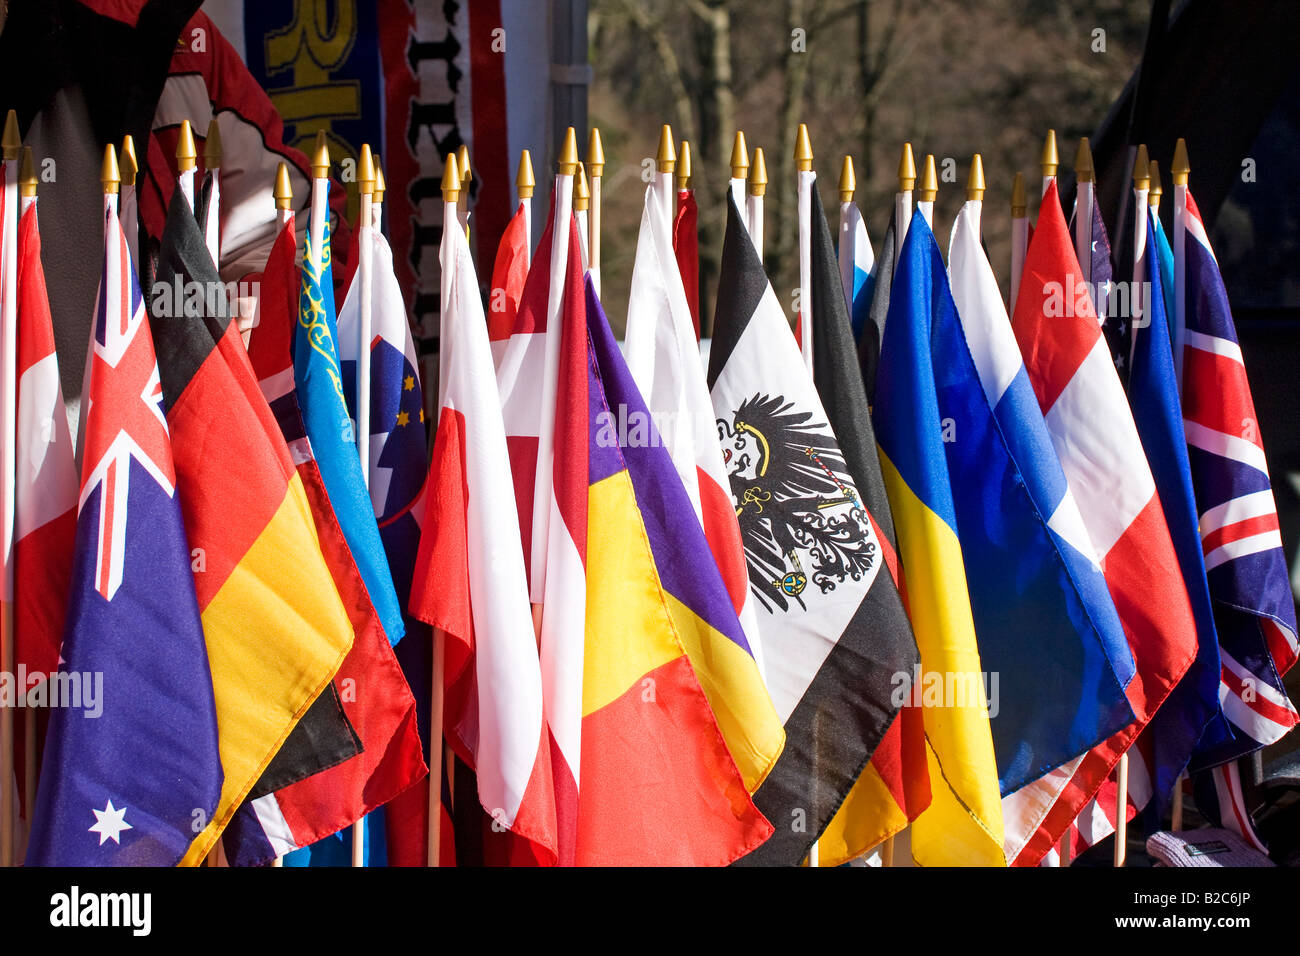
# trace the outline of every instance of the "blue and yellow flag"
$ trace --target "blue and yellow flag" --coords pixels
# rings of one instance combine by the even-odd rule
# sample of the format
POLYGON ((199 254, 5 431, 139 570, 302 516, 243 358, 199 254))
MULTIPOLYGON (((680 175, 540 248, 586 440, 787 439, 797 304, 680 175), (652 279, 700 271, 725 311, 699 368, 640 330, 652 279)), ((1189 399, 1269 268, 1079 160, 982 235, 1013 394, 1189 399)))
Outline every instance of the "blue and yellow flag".
POLYGON ((874 420, 883 474, 894 518, 900 560, 906 576, 909 612, 921 658, 920 682, 913 680, 913 701, 922 703, 933 801, 913 824, 912 851, 920 865, 1005 865, 999 787, 985 692, 952 496, 930 346, 931 326, 941 318, 956 316, 940 253, 928 225, 918 212, 907 232, 894 278, 877 375, 874 420))

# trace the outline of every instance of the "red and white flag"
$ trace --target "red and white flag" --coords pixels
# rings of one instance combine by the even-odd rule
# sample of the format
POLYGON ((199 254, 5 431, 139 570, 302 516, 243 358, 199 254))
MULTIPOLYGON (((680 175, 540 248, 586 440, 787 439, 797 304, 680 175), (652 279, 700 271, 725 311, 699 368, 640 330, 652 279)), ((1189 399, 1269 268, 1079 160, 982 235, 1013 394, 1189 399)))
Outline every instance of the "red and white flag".
POLYGON ((60 382, 50 310, 42 264, 37 212, 34 202, 21 217, 18 238, 17 308, 17 387, 15 569, 16 583, 15 610, 16 662, 30 673, 49 674, 57 669, 71 574, 79 483, 60 382))
MULTIPOLYGON (((702 527, 750 647, 759 655, 758 620, 749 584, 743 544, 718 435, 717 422, 698 345, 697 334, 673 246, 672 230, 659 189, 672 189, 671 176, 647 187, 630 289, 624 351, 628 366, 652 416, 654 427, 666 447, 702 527)), ((611 409, 618 422, 626 421, 626 410, 611 409)))
POLYGON ((1136 674, 1126 690, 1136 721, 1094 749, 1003 799, 1007 859, 1019 865, 1035 865, 1048 853, 1102 785, 1106 777, 1186 671, 1197 652, 1195 621, 1152 474, 1128 403, 1092 305, 1053 181, 1044 195, 1036 228, 1027 252, 1012 324, 1029 376, 1089 539, 1069 542, 1083 554, 1092 555, 1103 572, 1135 660, 1136 674))
POLYGON ((445 371, 428 480, 429 493, 412 586, 410 612, 443 632, 446 644, 446 736, 458 755, 475 770, 480 802, 496 823, 533 842, 553 863, 557 845, 555 801, 551 769, 551 746, 543 711, 543 680, 528 593, 503 422, 486 323, 468 242, 460 229, 444 231, 442 261, 445 289, 440 340, 445 371))

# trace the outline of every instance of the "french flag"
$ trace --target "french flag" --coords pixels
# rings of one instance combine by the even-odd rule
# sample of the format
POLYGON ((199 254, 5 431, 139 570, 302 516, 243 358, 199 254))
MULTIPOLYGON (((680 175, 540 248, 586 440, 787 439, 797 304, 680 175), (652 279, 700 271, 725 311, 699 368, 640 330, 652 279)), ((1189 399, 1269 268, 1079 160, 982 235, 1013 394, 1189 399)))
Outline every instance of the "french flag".
POLYGON ((1069 826, 1078 807, 1096 793, 1112 769, 1187 670, 1197 653, 1196 629, 1191 605, 1155 484, 1129 405, 1102 333, 1062 211, 1057 185, 1052 181, 1044 195, 1037 226, 1027 252, 1012 325, 1051 438, 1117 610, 1136 665, 1136 674, 1125 690, 1136 719, 1131 725, 1020 793, 1035 803, 1041 823, 1013 861, 1018 865, 1037 865, 1069 826))

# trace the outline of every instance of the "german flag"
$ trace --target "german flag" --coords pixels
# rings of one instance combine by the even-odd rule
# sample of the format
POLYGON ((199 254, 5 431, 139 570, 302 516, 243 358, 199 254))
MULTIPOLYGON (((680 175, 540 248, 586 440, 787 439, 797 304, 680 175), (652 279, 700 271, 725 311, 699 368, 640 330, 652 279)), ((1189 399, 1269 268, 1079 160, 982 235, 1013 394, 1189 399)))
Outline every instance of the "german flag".
POLYGON ((184 519, 192 552, 192 564, 213 682, 225 782, 215 814, 190 847, 181 864, 200 863, 305 712, 329 684, 353 645, 353 628, 322 553, 308 497, 230 318, 225 292, 186 199, 178 189, 174 195, 152 292, 150 313, 184 519))

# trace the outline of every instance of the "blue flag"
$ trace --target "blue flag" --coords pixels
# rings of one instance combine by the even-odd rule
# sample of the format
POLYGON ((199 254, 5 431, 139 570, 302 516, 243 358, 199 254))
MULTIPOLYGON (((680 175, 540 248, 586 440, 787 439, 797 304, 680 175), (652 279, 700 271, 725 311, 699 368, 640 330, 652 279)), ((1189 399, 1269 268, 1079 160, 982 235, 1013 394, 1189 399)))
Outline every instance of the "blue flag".
POLYGON ((395 645, 405 633, 401 609, 361 468, 357 449, 355 427, 344 396, 342 370, 338 350, 331 263, 329 222, 326 216, 319 270, 314 272, 312 238, 309 231, 305 244, 298 323, 294 331, 293 354, 297 393, 306 431, 332 506, 389 641, 395 645))
MULTIPOLYGON (((1056 454, 979 237, 979 203, 967 203, 955 221, 950 251, 952 297, 934 315, 929 341, 954 504, 981 661, 988 672, 1001 674, 996 716, 991 721, 1001 789, 1004 796, 1043 777, 1131 723, 1134 718, 1124 690, 1134 675, 1134 661, 1092 545, 1056 454)), ((1004 808, 1008 844, 1015 845, 1038 825, 1015 805, 1004 808)), ((921 218, 911 227, 930 242, 937 283, 942 281, 940 253, 921 218)))
POLYGON ((1190 668, 1157 712, 1145 731, 1151 742, 1152 813, 1160 815, 1167 806, 1175 783, 1203 736, 1208 747, 1232 738, 1219 704, 1221 661, 1203 551, 1178 391, 1157 251, 1150 239, 1155 235, 1156 218, 1149 214, 1144 281, 1151 284, 1141 294, 1147 313, 1133 325, 1129 399, 1190 598, 1197 631, 1198 653, 1190 668))
POLYGON ((180 505, 156 357, 140 290, 115 210, 106 213, 105 256, 83 406, 84 453, 73 572, 59 674, 46 683, 46 693, 77 696, 54 701, 26 861, 29 866, 175 866, 216 809, 223 781, 212 682, 180 505))

